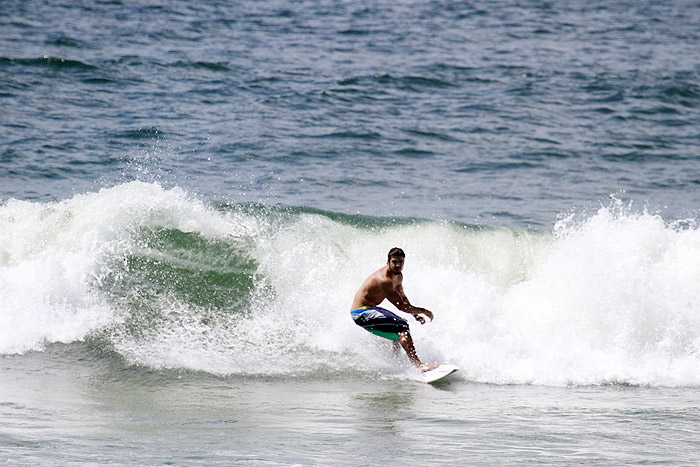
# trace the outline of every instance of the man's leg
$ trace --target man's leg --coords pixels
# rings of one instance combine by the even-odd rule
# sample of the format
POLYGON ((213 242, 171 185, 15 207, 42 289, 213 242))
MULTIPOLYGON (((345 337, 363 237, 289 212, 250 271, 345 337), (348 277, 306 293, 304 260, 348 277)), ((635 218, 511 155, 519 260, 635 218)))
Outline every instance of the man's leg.
POLYGON ((420 360, 417 355, 411 336, 409 331, 406 331, 399 333, 400 342, 411 362, 419 369, 423 372, 433 369, 437 367, 437 365, 424 365, 420 360))

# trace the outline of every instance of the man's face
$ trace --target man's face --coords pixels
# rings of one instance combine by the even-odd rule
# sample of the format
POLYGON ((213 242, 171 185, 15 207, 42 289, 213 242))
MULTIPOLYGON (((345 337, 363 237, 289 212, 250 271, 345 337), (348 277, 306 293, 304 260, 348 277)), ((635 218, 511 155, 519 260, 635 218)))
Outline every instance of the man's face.
POLYGON ((390 270, 395 274, 400 274, 403 268, 404 264, 404 258, 400 257, 391 257, 388 262, 390 270))

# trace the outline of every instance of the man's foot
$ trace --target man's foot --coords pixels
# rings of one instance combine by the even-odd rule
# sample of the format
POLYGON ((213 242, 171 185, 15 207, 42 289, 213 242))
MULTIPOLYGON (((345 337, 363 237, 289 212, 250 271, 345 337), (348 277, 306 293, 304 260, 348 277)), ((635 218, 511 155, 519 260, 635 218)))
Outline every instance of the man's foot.
POLYGON ((421 364, 419 367, 420 371, 423 373, 434 369, 438 367, 440 365, 434 364, 421 364))

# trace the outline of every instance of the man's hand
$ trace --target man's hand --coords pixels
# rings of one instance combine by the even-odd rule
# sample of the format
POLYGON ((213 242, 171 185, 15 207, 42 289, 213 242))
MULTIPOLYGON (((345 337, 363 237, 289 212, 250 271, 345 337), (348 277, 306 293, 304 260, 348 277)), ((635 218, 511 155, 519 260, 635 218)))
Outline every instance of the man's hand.
POLYGON ((432 322, 433 318, 433 313, 429 310, 421 308, 413 307, 418 310, 418 312, 414 314, 414 318, 419 322, 422 324, 425 324, 425 320, 426 319, 419 315, 421 314, 421 313, 428 317, 432 322))

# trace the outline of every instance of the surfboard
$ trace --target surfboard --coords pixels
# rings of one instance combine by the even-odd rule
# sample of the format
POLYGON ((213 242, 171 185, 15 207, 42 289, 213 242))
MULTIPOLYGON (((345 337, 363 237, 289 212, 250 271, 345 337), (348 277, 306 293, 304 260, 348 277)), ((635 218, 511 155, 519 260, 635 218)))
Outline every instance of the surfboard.
POLYGON ((458 371, 458 367, 454 365, 448 364, 442 364, 435 368, 425 372, 421 374, 423 381, 427 383, 434 383, 451 374, 458 371))

